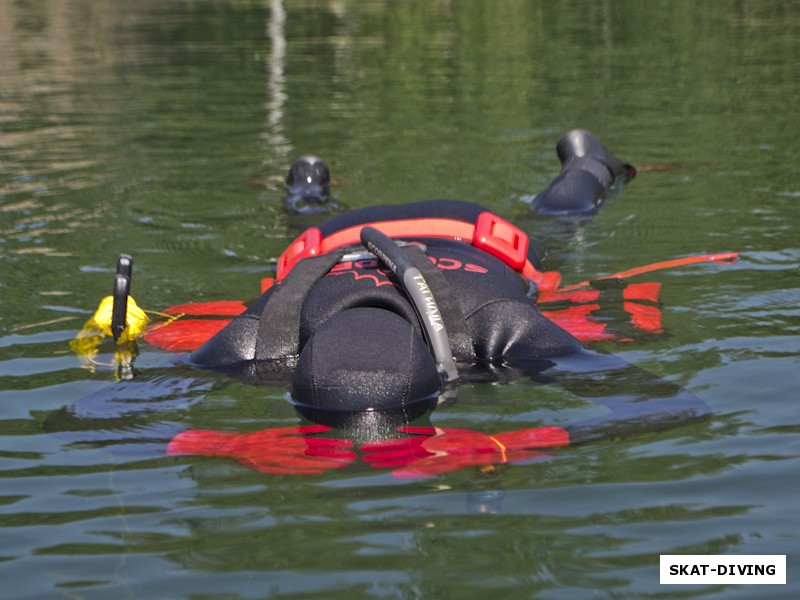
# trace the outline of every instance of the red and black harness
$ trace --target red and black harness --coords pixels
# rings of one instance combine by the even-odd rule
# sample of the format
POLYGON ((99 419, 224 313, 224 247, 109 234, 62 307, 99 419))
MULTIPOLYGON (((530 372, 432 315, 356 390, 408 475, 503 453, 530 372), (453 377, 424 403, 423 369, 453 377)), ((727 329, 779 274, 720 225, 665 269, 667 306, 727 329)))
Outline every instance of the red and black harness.
MULTIPOLYGON (((657 263, 562 287, 562 278, 559 272, 542 270, 533 265, 538 260, 532 254, 528 235, 517 226, 489 211, 475 209, 465 203, 445 201, 443 212, 455 213, 450 216, 407 216, 391 214, 394 207, 386 207, 387 218, 358 224, 359 213, 368 209, 346 213, 347 219, 335 217, 319 227, 309 228, 291 242, 278 259, 276 276, 263 279, 260 285, 262 293, 277 283, 280 288, 288 275, 302 260, 330 255, 322 270, 335 269, 344 256, 344 250, 360 244, 363 228, 370 227, 393 239, 415 240, 424 239, 444 239, 465 242, 497 258, 535 286, 538 307, 544 315, 584 342, 613 341, 630 341, 637 333, 658 334, 663 333, 659 301, 660 283, 627 283, 627 278, 653 271, 703 262, 731 262, 737 259, 737 252, 686 257, 657 263)), ((174 319, 153 324, 144 337, 149 344, 171 351, 190 351, 199 347, 228 324, 231 319, 247 309, 242 301, 215 301, 176 305, 162 311, 174 319)), ((443 313, 448 328, 460 333, 459 317, 445 298, 443 313)), ((447 296, 434 272, 448 268, 443 264, 425 271, 433 282, 435 297, 447 296)), ((312 280, 320 276, 316 271, 299 287, 307 291, 312 280)), ((273 323, 286 322, 282 317, 269 319, 273 323)), ((454 355, 459 356, 458 348, 454 347, 454 355)), ((416 266, 424 268, 417 259, 416 266)))

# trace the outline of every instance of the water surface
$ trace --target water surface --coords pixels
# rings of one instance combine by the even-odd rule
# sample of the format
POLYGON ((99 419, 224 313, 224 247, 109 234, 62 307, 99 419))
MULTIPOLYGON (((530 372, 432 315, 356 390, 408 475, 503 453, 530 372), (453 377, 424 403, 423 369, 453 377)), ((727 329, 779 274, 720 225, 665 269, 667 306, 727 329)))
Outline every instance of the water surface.
MULTIPOLYGON (((287 597, 562 598, 617 597, 794 598, 797 594, 798 410, 798 175, 800 17, 797 2, 532 2, 356 1, 26 2, 0 1, 0 572, 7 597, 287 597), (424 481, 402 481, 362 463, 318 476, 264 475, 225 459, 168 456, 151 447, 124 454, 48 434, 46 420, 66 406, 114 384, 114 368, 84 369, 68 344, 111 286, 115 257, 122 251, 135 255, 134 298, 152 311, 189 300, 252 299, 278 254, 306 223, 283 212, 279 181, 294 156, 310 152, 326 157, 339 184, 334 193, 345 207, 449 197, 477 201, 537 232, 542 225, 528 218, 526 201, 559 172, 553 144, 574 125, 589 128, 626 161, 649 167, 552 257, 569 282, 648 263, 698 253, 740 251, 736 265, 699 265, 646 276, 662 284, 664 335, 597 345, 694 392, 715 411, 710 421, 560 450, 556 459, 455 472, 424 481), (788 554, 788 585, 779 587, 706 586, 670 589, 658 585, 659 554, 788 554)), ((465 386, 456 405, 433 414, 434 425, 495 432, 567 421, 593 409, 558 388, 522 384, 465 386)), ((235 383, 214 388, 189 407, 171 409, 163 419, 181 426, 247 431, 300 423, 282 390, 235 383)), ((136 366, 144 373, 160 367, 168 354, 143 344, 136 366)))

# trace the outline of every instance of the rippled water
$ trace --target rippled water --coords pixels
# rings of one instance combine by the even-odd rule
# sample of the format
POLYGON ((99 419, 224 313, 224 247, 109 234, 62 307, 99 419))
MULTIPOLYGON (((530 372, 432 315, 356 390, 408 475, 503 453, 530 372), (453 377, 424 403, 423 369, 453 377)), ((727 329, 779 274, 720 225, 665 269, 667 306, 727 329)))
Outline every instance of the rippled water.
MULTIPOLYGON (((534 2, 356 1, 30 2, 0 0, 0 577, 7 597, 374 597, 475 598, 497 593, 510 598, 667 597, 796 598, 800 429, 797 407, 800 287, 798 283, 798 102, 800 15, 797 2, 534 2), (554 459, 453 472, 432 479, 405 481, 361 463, 313 477, 259 474, 227 459, 164 456, 163 443, 111 452, 101 444, 69 441, 46 425, 65 408, 114 384, 114 368, 85 369, 68 345, 110 287, 117 253, 135 256, 134 297, 153 311, 188 300, 252 299, 282 248, 308 223, 283 212, 280 182, 292 157, 314 151, 331 163, 337 199, 346 207, 444 197, 476 200, 536 231, 557 234, 528 217, 526 201, 559 172, 554 144, 573 125, 590 128, 624 159, 648 168, 568 241, 555 240, 552 261, 569 283, 676 256, 738 250, 736 265, 694 265, 643 277, 660 283, 664 335, 597 346, 692 390, 714 410, 713 419, 683 427, 561 449, 554 459), (658 585, 659 554, 787 554, 788 585, 772 587, 708 586, 669 588, 658 585)), ((594 409, 559 388, 521 384, 465 386, 456 405, 433 413, 432 424, 490 432, 568 422, 594 409)), ((221 381, 217 387, 152 419, 183 427, 249 431, 300 423, 283 390, 221 381)), ((157 372, 169 355, 143 344, 135 365, 145 375, 157 372)), ((111 347, 103 345, 99 359, 111 362, 111 347)))

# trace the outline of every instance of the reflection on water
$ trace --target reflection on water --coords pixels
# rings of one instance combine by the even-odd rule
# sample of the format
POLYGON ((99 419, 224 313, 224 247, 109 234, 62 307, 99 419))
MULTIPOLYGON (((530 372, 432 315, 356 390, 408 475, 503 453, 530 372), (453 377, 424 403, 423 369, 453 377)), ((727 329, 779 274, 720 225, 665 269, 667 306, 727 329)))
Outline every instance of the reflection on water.
POLYGON ((91 184, 79 172, 101 165, 101 158, 87 154, 84 144, 91 138, 101 145, 104 129, 95 125, 102 112, 102 100, 82 87, 83 82, 92 81, 92 90, 99 90, 109 82, 113 67, 112 31, 121 17, 113 7, 102 8, 85 3, 68 1, 57 3, 0 3, 0 32, 3 59, 0 63, 0 79, 3 83, 3 92, 0 98, 0 151, 2 155, 3 195, 21 194, 41 195, 48 192, 47 180, 54 180, 59 187, 78 188, 91 184))
MULTIPOLYGON (((203 0, 189 3, 0 0, 0 564, 0 574, 8 597, 210 596, 263 597, 267 595, 465 597, 505 592, 512 597, 654 596, 659 553, 788 554, 794 551, 799 426, 795 407, 798 336, 796 127, 799 20, 795 2, 695 3, 580 2, 573 6, 527 2, 203 0), (525 200, 543 188, 561 169, 552 145, 573 125, 593 129, 617 154, 646 169, 592 221, 576 224, 550 258, 570 283, 673 257, 727 251, 743 253, 735 266, 697 265, 658 273, 664 334, 630 343, 598 345, 695 393, 715 411, 710 422, 561 449, 554 456, 488 469, 465 469, 420 482, 404 482, 362 463, 315 477, 265 476, 224 458, 168 457, 156 451, 107 453, 101 441, 51 436, 52 424, 79 400, 109 393, 114 371, 83 369, 68 344, 111 287, 115 257, 125 250, 137 258, 133 294, 143 307, 156 310, 185 300, 252 299, 297 225, 282 211, 282 187, 251 184, 283 178, 293 157, 309 152, 325 158, 338 182, 337 201, 346 206, 455 196, 484 203, 539 234, 545 226, 528 216, 525 200)), ((498 432, 576 420, 592 412, 579 399, 555 386, 477 384, 463 388, 458 403, 431 416, 433 426, 498 432)), ((190 407, 139 416, 142 422, 232 431, 293 427, 300 421, 281 390, 228 382, 209 391, 189 385, 178 394, 190 407)), ((168 357, 144 344, 136 367, 155 375, 168 357)), ((692 589, 703 597, 730 597, 741 588, 692 589)), ((761 597, 794 598, 787 586, 764 591, 761 597)), ((97 427, 89 431, 114 438, 114 430, 97 427)))

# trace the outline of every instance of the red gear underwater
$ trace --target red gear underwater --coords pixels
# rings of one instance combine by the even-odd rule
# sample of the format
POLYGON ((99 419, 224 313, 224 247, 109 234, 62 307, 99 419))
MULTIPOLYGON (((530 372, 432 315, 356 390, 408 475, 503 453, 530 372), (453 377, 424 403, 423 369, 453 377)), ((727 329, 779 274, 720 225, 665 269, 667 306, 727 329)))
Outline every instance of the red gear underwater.
MULTIPOLYGON (((279 259, 277 281, 245 310, 242 303, 171 307, 173 312, 237 316, 232 320, 206 320, 206 330, 198 329, 199 320, 176 321, 151 328, 144 340, 167 349, 196 349, 189 360, 193 366, 252 381, 291 386, 292 399, 300 414, 321 425, 243 434, 191 430, 177 434, 169 444, 168 453, 228 456, 265 473, 314 473, 345 466, 358 458, 347 441, 313 437, 331 426, 353 427, 369 415, 407 424, 457 393, 458 381, 508 380, 523 377, 556 384, 611 409, 608 415, 565 426, 536 428, 490 435, 464 430, 400 428, 416 437, 361 445, 365 463, 395 470, 398 476, 429 476, 463 467, 530 460, 542 450, 610 435, 672 426, 710 413, 708 407, 693 394, 610 355, 591 353, 553 317, 546 318, 531 299, 532 285, 541 304, 576 303, 584 317, 597 310, 606 288, 615 288, 636 329, 661 332, 657 284, 623 284, 618 273, 602 285, 585 283, 559 289, 560 275, 541 271, 541 259, 522 230, 475 204, 450 199, 401 205, 368 207, 337 215, 300 235, 279 259), (180 337, 191 328, 193 340, 180 337)), ((556 145, 563 172, 532 203, 532 211, 552 216, 596 213, 613 184, 634 176, 636 169, 617 160, 589 131, 572 130, 556 145)), ((589 340, 609 339, 604 324, 579 318, 589 340)), ((315 165, 312 174, 329 183, 328 169, 315 157, 298 161, 315 165)), ((731 260, 731 254, 682 260, 731 260)), ((193 382, 186 389, 207 389, 202 382, 193 382)), ((295 164, 290 172, 307 172, 295 164)), ((567 324, 575 313, 560 318, 567 324)))

